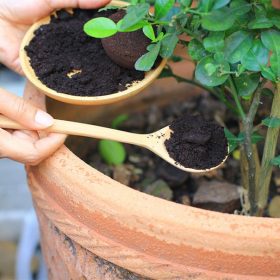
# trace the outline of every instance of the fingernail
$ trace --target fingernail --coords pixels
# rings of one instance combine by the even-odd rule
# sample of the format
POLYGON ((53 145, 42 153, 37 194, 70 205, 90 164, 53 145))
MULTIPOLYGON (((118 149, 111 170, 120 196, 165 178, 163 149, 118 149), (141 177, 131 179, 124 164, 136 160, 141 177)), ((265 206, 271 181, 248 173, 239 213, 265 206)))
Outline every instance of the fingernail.
POLYGON ((47 113, 43 111, 39 110, 39 112, 38 110, 35 116, 35 119, 36 123, 40 125, 41 126, 48 127, 52 125, 54 121, 52 117, 53 116, 51 116, 47 113))

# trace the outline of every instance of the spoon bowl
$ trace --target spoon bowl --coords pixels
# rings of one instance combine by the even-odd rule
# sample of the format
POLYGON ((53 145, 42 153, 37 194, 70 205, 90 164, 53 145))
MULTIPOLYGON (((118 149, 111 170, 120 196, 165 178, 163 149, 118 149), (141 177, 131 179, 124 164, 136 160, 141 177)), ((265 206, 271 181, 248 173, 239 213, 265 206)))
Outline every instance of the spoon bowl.
MULTIPOLYGON (((198 173, 203 173, 211 171, 221 166, 226 160, 228 156, 226 155, 222 162, 217 165, 212 167, 208 169, 200 169, 188 168, 183 166, 170 157, 168 153, 164 144, 165 140, 169 139, 172 131, 169 126, 167 126, 155 132, 148 134, 137 134, 94 125, 61 120, 55 120, 54 125, 45 130, 48 132, 62 133, 64 134, 94 138, 111 140, 134 145, 140 146, 148 149, 163 159, 177 168, 187 172, 198 173)), ((0 116, 0 127, 8 129, 27 129, 18 123, 3 116, 0 116)))
MULTIPOLYGON (((40 20, 32 25, 25 35, 22 41, 20 49, 20 58, 22 69, 25 75, 30 82, 41 91, 48 96, 59 101, 72 104, 81 105, 100 105, 112 103, 131 97, 135 95, 140 92, 154 81, 159 75, 165 66, 167 61, 166 58, 162 60, 157 67, 146 73, 144 79, 139 81, 136 81, 125 90, 110 94, 101 96, 77 96, 59 92, 48 87, 42 83, 36 75, 30 63, 30 59, 25 51, 25 47, 29 45, 34 36, 34 32, 42 26, 49 23, 51 18, 52 17, 48 16, 40 20)), ((122 7, 128 5, 127 3, 120 1, 111 1, 110 5, 122 7)), ((74 72, 67 75, 69 79, 76 73, 75 71, 81 71, 79 70, 74 70, 74 72)))

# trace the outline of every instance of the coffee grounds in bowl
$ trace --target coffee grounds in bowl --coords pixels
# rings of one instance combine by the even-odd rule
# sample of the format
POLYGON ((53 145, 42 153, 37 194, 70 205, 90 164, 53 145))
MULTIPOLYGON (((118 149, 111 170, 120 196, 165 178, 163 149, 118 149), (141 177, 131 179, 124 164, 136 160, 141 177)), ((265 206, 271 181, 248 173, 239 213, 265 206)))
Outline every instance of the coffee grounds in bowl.
POLYGON ((25 49, 30 60, 31 65, 40 81, 48 87, 62 93, 79 96, 100 96, 114 93, 125 90, 131 83, 144 79, 144 72, 126 69, 113 62, 106 54, 102 46, 100 39, 90 37, 83 32, 83 25, 90 19, 101 16, 107 17, 115 12, 109 11, 99 12, 96 10, 87 10, 75 9, 73 15, 63 10, 57 13, 57 17, 52 16, 50 23, 42 26, 35 31, 35 35, 28 45, 25 49))
POLYGON ((172 132, 170 138, 164 142, 170 156, 177 162, 187 168, 200 169, 208 169, 216 166, 220 164, 226 156, 228 151, 227 142, 224 132, 224 128, 215 123, 203 120, 201 117, 185 115, 173 121, 170 126, 172 132))

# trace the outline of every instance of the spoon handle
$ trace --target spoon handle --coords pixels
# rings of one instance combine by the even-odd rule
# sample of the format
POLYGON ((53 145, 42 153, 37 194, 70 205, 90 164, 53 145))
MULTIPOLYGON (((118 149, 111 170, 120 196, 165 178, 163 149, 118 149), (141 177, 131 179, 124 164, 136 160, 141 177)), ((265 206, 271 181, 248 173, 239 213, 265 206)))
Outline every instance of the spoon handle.
MULTIPOLYGON (((148 147, 148 140, 147 135, 143 134, 139 134, 122 131, 104 127, 93 125, 75 122, 55 119, 53 125, 44 131, 50 132, 61 133, 69 135, 83 136, 92 138, 112 140, 124 143, 132 144, 144 147, 148 147)), ((19 129, 26 130, 27 128, 20 124, 4 116, 0 115, 0 128, 13 129, 19 129)))

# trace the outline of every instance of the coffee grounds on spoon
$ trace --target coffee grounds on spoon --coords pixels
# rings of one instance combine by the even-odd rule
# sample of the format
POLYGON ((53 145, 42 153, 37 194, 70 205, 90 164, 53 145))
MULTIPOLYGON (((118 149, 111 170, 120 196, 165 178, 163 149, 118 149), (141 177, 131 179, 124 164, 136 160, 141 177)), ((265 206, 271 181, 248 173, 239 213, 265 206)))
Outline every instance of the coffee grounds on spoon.
POLYGON ((169 154, 176 162, 187 168, 200 169, 200 170, 209 169, 218 165, 224 160, 228 152, 227 140, 224 133, 224 128, 215 123, 203 120, 202 117, 185 115, 173 121, 170 127, 172 131, 170 138, 164 143, 169 154))

